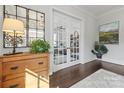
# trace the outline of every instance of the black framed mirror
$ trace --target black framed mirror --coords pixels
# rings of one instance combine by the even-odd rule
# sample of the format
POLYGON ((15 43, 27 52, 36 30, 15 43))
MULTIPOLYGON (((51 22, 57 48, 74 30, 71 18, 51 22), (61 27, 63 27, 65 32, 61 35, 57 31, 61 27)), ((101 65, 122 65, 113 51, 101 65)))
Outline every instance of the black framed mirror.
MULTIPOLYGON (((30 46, 30 42, 32 42, 32 40, 36 39, 40 39, 45 40, 45 13, 31 9, 21 6, 17 5, 3 5, 3 18, 9 17, 10 18, 17 19, 23 21, 25 29, 24 31, 24 35, 22 36, 17 36, 16 40, 17 42, 17 46, 15 47, 19 48, 28 47, 30 46)), ((9 48, 13 47, 12 44, 12 36, 9 35, 9 33, 3 32, 3 47, 5 48, 9 48)))

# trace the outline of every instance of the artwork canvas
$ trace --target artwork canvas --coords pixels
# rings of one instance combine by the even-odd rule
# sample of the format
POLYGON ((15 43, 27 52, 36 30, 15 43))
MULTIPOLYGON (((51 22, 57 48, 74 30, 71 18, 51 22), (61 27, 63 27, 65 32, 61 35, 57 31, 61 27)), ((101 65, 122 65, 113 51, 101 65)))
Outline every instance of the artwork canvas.
POLYGON ((119 21, 114 21, 116 22, 113 22, 105 24, 99 26, 99 42, 103 44, 119 44, 119 21))

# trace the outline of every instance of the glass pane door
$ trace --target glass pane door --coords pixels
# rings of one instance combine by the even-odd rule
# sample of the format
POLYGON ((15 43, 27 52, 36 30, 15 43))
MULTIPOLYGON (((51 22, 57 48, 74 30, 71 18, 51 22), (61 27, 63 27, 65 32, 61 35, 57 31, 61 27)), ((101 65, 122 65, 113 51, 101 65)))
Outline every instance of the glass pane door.
POLYGON ((54 53, 53 57, 54 67, 54 71, 60 70, 60 69, 68 67, 79 63, 79 39, 80 35, 79 37, 80 27, 80 20, 78 20, 72 17, 59 12, 54 12, 54 17, 53 21, 54 19, 53 28, 53 39, 54 51, 53 49, 54 53))
POLYGON ((70 62, 73 62, 79 60, 79 32, 77 31, 73 32, 75 33, 70 34, 70 62))
POLYGON ((64 27, 62 26, 57 26, 59 27, 55 28, 54 35, 54 63, 57 65, 65 63, 67 63, 67 49, 65 48, 67 48, 66 44, 67 46, 66 41, 66 32, 64 27))

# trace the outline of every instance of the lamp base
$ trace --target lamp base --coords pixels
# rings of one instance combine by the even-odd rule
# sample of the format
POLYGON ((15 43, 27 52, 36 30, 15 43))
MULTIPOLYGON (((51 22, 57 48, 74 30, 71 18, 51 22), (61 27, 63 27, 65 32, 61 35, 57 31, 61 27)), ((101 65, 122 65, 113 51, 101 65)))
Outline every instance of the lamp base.
POLYGON ((22 54, 24 52, 17 52, 15 53, 3 54, 5 56, 14 55, 18 54, 22 54))

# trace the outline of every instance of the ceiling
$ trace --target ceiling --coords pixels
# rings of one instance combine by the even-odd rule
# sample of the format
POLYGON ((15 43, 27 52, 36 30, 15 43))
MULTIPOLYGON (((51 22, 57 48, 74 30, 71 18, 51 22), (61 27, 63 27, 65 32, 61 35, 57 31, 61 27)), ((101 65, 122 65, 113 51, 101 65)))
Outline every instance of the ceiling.
POLYGON ((98 15, 100 15, 111 10, 119 8, 124 7, 123 5, 78 5, 77 7, 81 9, 83 9, 97 16, 98 15))

